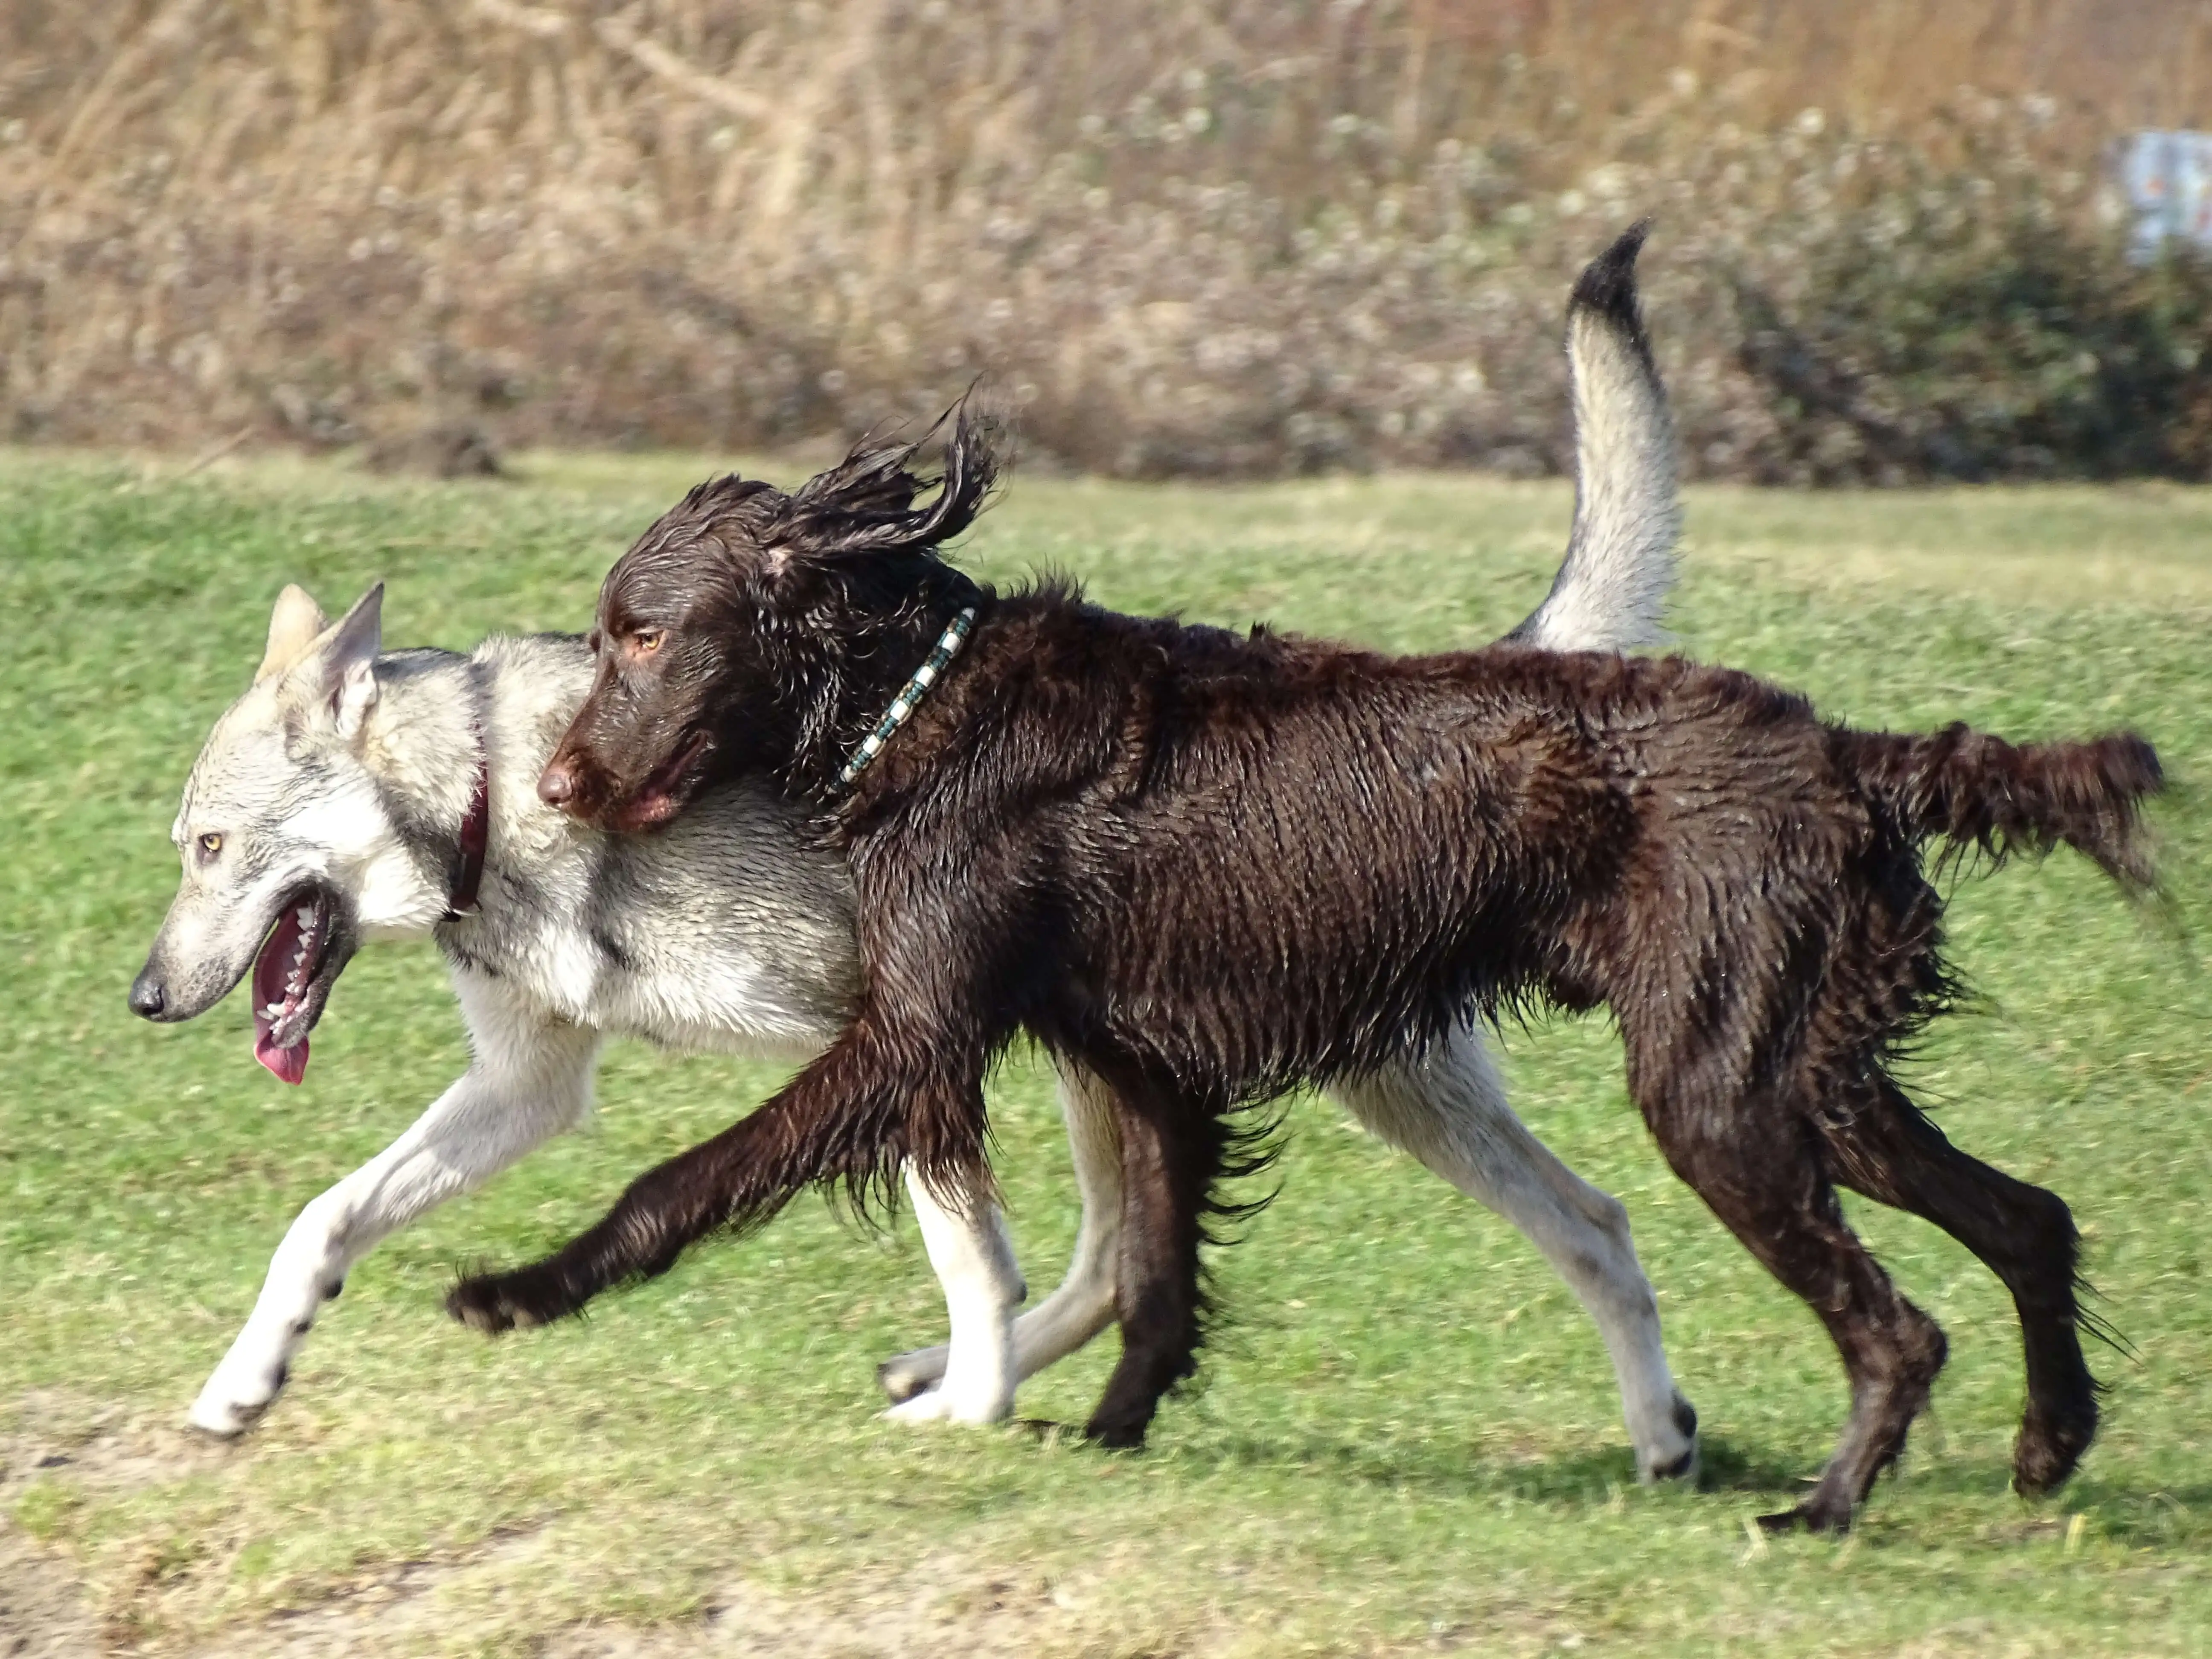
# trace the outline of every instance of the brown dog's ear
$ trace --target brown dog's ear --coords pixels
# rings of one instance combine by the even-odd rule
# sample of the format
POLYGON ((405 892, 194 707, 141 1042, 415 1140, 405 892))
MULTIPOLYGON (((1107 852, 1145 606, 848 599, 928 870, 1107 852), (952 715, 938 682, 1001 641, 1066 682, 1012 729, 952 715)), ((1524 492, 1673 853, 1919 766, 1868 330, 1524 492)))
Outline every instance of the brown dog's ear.
POLYGON ((297 664, 329 624, 315 601, 301 586, 288 584, 280 592, 272 613, 264 659, 255 672, 253 684, 258 684, 284 672, 297 664))
POLYGON ((771 568, 795 560, 823 560, 933 547, 969 527, 983 507, 1000 471, 1005 428, 994 415, 975 409, 973 392, 951 407, 915 443, 856 448, 841 465, 812 478, 793 495, 777 534, 771 568), (912 500, 932 483, 911 470, 915 459, 949 422, 953 430, 945 447, 938 495, 924 507, 914 508, 912 500))

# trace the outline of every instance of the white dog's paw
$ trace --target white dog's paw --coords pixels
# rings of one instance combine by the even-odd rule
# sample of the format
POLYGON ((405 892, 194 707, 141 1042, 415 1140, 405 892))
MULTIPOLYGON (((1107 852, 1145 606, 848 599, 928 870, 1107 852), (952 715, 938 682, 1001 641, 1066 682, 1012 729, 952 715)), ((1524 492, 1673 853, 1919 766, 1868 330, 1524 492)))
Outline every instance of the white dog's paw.
POLYGON ((1667 1420, 1674 1433, 1659 1437, 1654 1446, 1638 1450, 1638 1480, 1644 1485, 1677 1483, 1694 1489, 1699 1483, 1701 1473, 1701 1450, 1697 1413, 1689 1401, 1676 1392, 1667 1420))
POLYGON ((952 1420, 951 1403, 940 1390, 930 1389, 909 1397, 879 1413, 884 1420, 908 1424, 937 1423, 952 1420))
POLYGON ((940 1346, 898 1354, 878 1366, 877 1380, 886 1396, 896 1403, 909 1402, 939 1382, 944 1376, 949 1350, 940 1346))
POLYGON ((187 1419, 191 1426, 210 1435, 228 1439, 241 1435, 264 1414, 282 1390, 286 1380, 287 1365, 280 1360, 265 1368, 236 1368, 227 1363, 210 1377, 192 1406, 187 1419))
POLYGON ((937 1388, 915 1395, 879 1414, 886 1420, 911 1424, 946 1422, 980 1427, 1005 1421, 1012 1413, 1012 1401, 997 1391, 957 1391, 937 1388))
POLYGON ((274 1399, 273 1395, 257 1402, 216 1396, 204 1390, 189 1412, 189 1426, 216 1438, 230 1439, 241 1435, 263 1416, 274 1399))

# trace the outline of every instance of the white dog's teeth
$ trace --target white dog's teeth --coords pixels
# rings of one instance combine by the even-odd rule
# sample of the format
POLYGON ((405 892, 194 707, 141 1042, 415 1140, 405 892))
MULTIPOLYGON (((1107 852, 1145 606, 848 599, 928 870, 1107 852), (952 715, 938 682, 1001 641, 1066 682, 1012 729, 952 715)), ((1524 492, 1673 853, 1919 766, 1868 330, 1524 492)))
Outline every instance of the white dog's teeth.
POLYGON ((296 919, 302 928, 312 925, 314 914, 312 906, 301 906, 295 912, 296 919))

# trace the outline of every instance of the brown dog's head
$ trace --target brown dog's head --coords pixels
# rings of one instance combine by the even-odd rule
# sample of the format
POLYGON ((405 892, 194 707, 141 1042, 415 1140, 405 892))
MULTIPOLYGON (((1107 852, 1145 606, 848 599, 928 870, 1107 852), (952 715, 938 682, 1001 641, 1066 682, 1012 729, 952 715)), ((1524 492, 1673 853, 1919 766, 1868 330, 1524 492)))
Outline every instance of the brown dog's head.
POLYGON ((711 780, 762 769, 804 794, 825 794, 848 747, 883 711, 867 700, 896 686, 920 663, 951 613, 982 591, 936 556, 937 545, 967 527, 984 503, 998 471, 997 427, 961 404, 952 411, 937 498, 916 508, 930 482, 911 470, 921 444, 863 447, 789 495, 759 482, 728 477, 701 485, 655 523, 614 566, 603 584, 592 641, 599 662, 593 686, 539 778, 544 799, 603 828, 634 831, 668 822, 711 780))

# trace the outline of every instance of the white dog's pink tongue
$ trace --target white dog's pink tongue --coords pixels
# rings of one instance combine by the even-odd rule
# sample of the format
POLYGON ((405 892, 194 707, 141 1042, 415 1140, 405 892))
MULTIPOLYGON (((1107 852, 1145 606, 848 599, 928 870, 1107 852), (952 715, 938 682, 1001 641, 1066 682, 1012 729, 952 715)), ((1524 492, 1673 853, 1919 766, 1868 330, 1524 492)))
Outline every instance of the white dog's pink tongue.
POLYGON ((254 1054, 257 1060, 283 1082, 296 1085, 303 1080, 309 1057, 309 1040, 304 1036, 290 1048, 277 1048, 271 1042, 268 1023, 257 1016, 254 1054))
POLYGON ((308 1060, 308 1043, 304 1036, 290 1048, 277 1048, 271 1041, 272 1023, 267 1010, 283 1006, 288 1000, 288 975, 303 944, 299 908, 288 908, 270 935, 258 957, 252 977, 255 1037, 254 1058, 273 1074, 288 1084, 297 1085, 302 1080, 308 1060))

